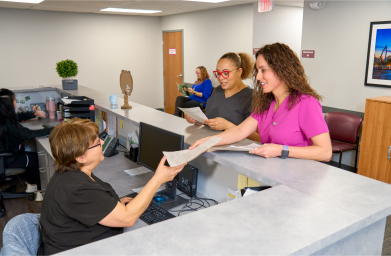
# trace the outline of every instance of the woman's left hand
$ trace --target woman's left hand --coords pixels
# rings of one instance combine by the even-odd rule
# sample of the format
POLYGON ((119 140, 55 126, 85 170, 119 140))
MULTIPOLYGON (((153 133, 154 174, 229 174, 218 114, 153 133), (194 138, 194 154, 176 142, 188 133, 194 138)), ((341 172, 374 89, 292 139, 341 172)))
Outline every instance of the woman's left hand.
POLYGON ((212 119, 208 119, 204 120, 205 124, 209 126, 211 128, 215 130, 226 130, 234 126, 232 123, 223 118, 219 117, 212 119))
POLYGON ((249 151, 249 153, 261 156, 267 158, 273 158, 281 155, 283 149, 283 145, 275 144, 271 143, 269 144, 264 144, 260 147, 254 150, 249 151))
POLYGON ((46 118, 46 116, 45 112, 41 111, 36 111, 34 114, 35 116, 43 118, 46 118))
POLYGON ((191 88, 188 88, 187 91, 193 94, 194 94, 195 91, 191 88))
POLYGON ((130 197, 122 197, 124 198, 120 198, 120 202, 125 205, 131 201, 132 200, 134 199, 130 197))

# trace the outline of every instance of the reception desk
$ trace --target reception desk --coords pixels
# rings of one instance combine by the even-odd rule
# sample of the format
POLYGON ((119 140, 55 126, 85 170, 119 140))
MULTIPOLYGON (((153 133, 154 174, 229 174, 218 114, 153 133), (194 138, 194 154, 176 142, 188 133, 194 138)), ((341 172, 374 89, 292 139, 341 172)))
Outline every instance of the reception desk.
MULTIPOLYGON (((163 222, 63 252, 62 255, 144 255, 155 254, 178 255, 211 255, 220 254, 249 255, 260 254, 277 255, 298 254, 339 255, 343 254, 358 255, 381 255, 386 219, 391 213, 391 185, 349 172, 318 162, 310 160, 273 158, 267 159, 241 152, 208 152, 200 156, 232 170, 273 187, 247 197, 225 203, 163 222)), ((26 88, 14 92, 53 90, 75 96, 87 96, 94 99, 96 108, 114 115, 118 118, 137 125, 142 121, 153 125, 185 136, 185 144, 188 146, 198 139, 219 133, 206 127, 188 124, 185 120, 133 102, 131 110, 123 110, 110 105, 107 94, 79 85, 78 91, 64 91, 59 88, 26 88)), ((204 171, 208 172, 208 166, 204 166, 204 171)), ((124 99, 118 99, 121 104, 124 99)))

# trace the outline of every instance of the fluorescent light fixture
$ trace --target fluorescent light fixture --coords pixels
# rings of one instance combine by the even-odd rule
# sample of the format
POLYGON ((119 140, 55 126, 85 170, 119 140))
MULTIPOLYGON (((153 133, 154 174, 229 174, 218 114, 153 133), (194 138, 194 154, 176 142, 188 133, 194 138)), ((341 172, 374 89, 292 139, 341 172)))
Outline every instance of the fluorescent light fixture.
POLYGON ((227 1, 231 1, 229 0, 186 0, 189 1, 201 2, 212 3, 218 3, 227 1))
POLYGON ((160 10, 151 10, 133 9, 115 8, 106 8, 104 9, 99 10, 101 11, 112 12, 116 12, 133 13, 150 13, 148 14, 163 12, 160 10))
POLYGON ((37 4, 43 1, 44 0, 0 0, 0 1, 9 2, 25 3, 28 3, 37 4))

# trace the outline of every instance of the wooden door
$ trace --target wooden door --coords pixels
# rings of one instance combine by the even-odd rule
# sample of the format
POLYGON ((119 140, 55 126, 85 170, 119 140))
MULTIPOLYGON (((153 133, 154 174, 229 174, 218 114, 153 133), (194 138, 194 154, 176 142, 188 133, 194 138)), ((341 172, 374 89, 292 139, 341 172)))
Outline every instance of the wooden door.
POLYGON ((391 159, 388 159, 388 152, 391 145, 391 96, 388 102, 385 97, 378 97, 376 98, 367 99, 366 103, 360 152, 360 157, 359 161, 358 174, 391 184, 391 159))
POLYGON ((177 96, 181 95, 177 89, 177 84, 183 84, 183 71, 182 32, 163 32, 164 68, 164 102, 165 112, 168 113, 173 114, 175 110, 175 103, 177 96))

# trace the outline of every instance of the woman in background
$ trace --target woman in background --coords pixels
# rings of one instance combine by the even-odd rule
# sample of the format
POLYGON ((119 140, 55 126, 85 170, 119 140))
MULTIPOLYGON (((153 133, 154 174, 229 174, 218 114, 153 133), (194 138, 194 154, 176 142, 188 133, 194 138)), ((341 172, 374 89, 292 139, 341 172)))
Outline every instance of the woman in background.
POLYGON ((24 141, 27 140, 42 136, 49 135, 53 128, 46 128, 38 130, 31 130, 19 124, 19 122, 35 118, 36 116, 46 118, 45 112, 41 111, 34 111, 18 113, 14 113, 17 106, 15 95, 11 90, 5 89, 0 89, 0 152, 10 152, 14 155, 10 157, 5 157, 5 168, 25 168, 27 175, 27 188, 25 192, 28 193, 37 192, 35 201, 42 201, 43 199, 40 189, 40 176, 39 171, 38 156, 36 152, 24 152, 24 141))
MULTIPOLYGON (((329 161, 332 154, 331 142, 328 128, 323 115, 320 103, 321 97, 309 84, 303 68, 297 55, 286 44, 274 43, 263 47, 256 53, 256 64, 254 70, 254 77, 256 84, 253 95, 252 107, 253 113, 243 123, 215 136, 223 138, 217 145, 229 144, 240 141, 258 129, 263 146, 249 152, 267 158, 271 158, 279 156, 283 158, 289 157, 322 161, 329 161)), ((195 142, 190 148, 194 148, 208 138, 204 138, 195 142)))
MULTIPOLYGON (((222 56, 217 63, 214 75, 217 79, 220 85, 215 90, 207 102, 205 115, 209 118, 205 122, 209 127, 215 130, 226 130, 235 127, 249 117, 251 113, 252 89, 245 85, 243 81, 251 76, 253 68, 253 60, 247 53, 237 53, 229 52, 222 56)), ((259 141, 259 136, 257 132, 248 135, 248 138, 255 141, 259 141)), ((184 116, 189 123, 195 123, 197 121, 186 115, 184 116)))
POLYGON ((212 84, 209 78, 209 74, 204 66, 198 66, 196 70, 197 81, 193 84, 192 88, 188 88, 187 90, 191 95, 188 97, 182 96, 178 96, 176 100, 175 107, 175 111, 174 115, 182 117, 182 111, 178 108, 186 108, 199 107, 201 103, 206 102, 210 96, 212 91, 212 84))

